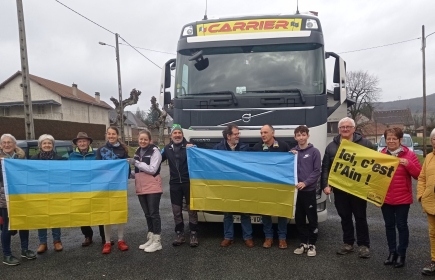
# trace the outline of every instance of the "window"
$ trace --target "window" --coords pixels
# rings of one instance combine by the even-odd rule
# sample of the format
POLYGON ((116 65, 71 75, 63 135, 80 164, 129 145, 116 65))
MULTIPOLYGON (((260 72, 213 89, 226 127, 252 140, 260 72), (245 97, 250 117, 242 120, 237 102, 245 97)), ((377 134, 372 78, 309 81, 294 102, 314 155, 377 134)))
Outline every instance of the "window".
POLYGON ((328 122, 327 125, 327 133, 338 134, 338 122, 328 122))
POLYGON ((10 116, 10 107, 3 107, 1 110, 2 116, 10 116))
POLYGON ((45 114, 45 106, 43 105, 37 105, 35 109, 37 110, 35 110, 36 112, 34 113, 39 114, 45 114))
POLYGON ((64 158, 69 158, 69 148, 67 147, 55 147, 56 152, 58 156, 60 156, 64 158))

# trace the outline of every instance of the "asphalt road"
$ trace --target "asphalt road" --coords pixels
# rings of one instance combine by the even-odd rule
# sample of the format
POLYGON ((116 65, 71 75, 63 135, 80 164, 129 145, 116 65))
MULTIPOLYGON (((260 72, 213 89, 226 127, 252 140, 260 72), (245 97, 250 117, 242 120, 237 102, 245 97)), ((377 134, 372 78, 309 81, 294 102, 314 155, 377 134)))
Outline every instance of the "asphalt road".
MULTIPOLYGON (((78 228, 62 229, 63 252, 55 252, 51 243, 48 251, 36 260, 22 260, 21 266, 11 267, 0 264, 0 279, 7 279, 415 279, 426 278, 420 274, 422 267, 430 261, 430 252, 427 221, 418 203, 412 204, 409 217, 410 239, 406 266, 400 269, 384 266, 383 262, 388 253, 383 219, 379 208, 369 205, 368 210, 372 257, 368 259, 359 259, 356 253, 345 256, 338 256, 335 252, 342 245, 340 221, 333 204, 328 202, 328 220, 319 226, 319 239, 317 245, 317 256, 311 259, 305 255, 295 256, 292 251, 299 244, 294 226, 290 226, 288 239, 289 249, 278 249, 276 240, 273 248, 267 249, 262 248, 263 235, 261 225, 254 226, 254 240, 256 247, 249 249, 244 246, 239 225, 236 226, 235 244, 223 249, 219 245, 223 237, 223 228, 221 223, 200 225, 200 247, 192 248, 186 245, 174 248, 171 244, 174 237, 174 224, 170 206, 167 165, 163 165, 162 171, 164 186, 164 193, 161 204, 163 250, 155 253, 147 253, 138 249, 138 245, 144 243, 146 231, 145 219, 134 190, 134 181, 129 183, 129 219, 126 229, 125 240, 130 247, 129 251, 121 252, 114 246, 110 255, 101 255, 102 246, 97 227, 94 227, 94 244, 86 248, 81 247, 83 236, 78 228)), ((36 230, 30 233, 30 249, 36 250, 38 243, 36 230)), ((19 235, 13 237, 12 250, 17 257, 20 252, 19 235)), ((116 238, 116 226, 111 235, 116 238)))

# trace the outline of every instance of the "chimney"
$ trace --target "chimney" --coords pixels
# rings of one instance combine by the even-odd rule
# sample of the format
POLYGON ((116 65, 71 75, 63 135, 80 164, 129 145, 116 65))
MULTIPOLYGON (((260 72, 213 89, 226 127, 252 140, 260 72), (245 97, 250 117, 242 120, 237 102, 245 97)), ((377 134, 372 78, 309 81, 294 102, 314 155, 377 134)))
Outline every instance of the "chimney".
POLYGON ((72 92, 75 97, 77 97, 77 84, 74 84, 73 82, 72 87, 72 92))
POLYGON ((95 101, 98 103, 100 103, 100 93, 99 92, 95 92, 95 101))

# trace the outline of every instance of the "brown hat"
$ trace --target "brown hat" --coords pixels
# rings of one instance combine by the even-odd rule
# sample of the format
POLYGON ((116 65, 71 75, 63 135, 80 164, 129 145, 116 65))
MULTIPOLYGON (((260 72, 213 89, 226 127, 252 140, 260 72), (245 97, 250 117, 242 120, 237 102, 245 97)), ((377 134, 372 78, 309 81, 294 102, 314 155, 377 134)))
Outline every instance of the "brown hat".
POLYGON ((77 140, 82 139, 86 139, 90 141, 90 144, 92 144, 93 140, 92 138, 88 137, 87 133, 83 132, 79 132, 76 138, 75 138, 71 141, 75 144, 73 145, 76 145, 77 140))

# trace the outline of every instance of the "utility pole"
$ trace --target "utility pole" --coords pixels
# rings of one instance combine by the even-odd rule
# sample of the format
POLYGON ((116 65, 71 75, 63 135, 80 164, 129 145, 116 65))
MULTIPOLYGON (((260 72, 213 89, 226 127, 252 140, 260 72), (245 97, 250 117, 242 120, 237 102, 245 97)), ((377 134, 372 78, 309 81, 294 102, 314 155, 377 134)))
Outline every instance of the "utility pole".
POLYGON ((22 84, 23 94, 24 112, 25 128, 26 140, 31 140, 35 139, 32 104, 29 75, 29 69, 27 53, 27 48, 25 28, 23 7, 22 0, 16 0, 17 6, 18 21, 19 33, 20 46, 21 68, 22 84))
POLYGON ((423 157, 426 157, 427 153, 426 152, 426 136, 427 132, 426 121, 426 77, 425 56, 425 50, 426 44, 425 31, 425 27, 426 26, 422 25, 422 50, 423 70, 423 114, 422 118, 423 134, 423 157))
POLYGON ((116 48, 115 46, 116 54, 117 65, 118 83, 119 98, 120 114, 120 127, 121 139, 124 143, 125 139, 124 128, 124 111, 122 97, 121 77, 120 68, 119 46, 118 39, 118 35, 116 32, 115 36, 116 40, 116 48))

